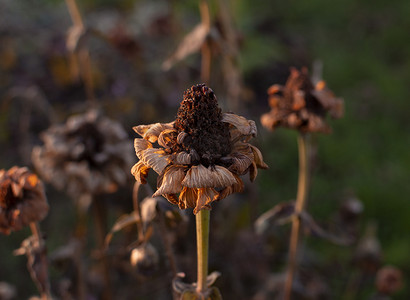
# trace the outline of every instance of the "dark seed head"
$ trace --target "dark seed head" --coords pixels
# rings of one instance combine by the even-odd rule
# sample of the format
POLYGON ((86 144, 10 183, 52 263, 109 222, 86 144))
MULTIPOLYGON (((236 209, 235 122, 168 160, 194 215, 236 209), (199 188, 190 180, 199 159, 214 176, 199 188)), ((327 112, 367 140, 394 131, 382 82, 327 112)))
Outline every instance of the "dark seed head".
POLYGON ((213 91, 204 84, 198 84, 185 91, 183 100, 180 105, 174 127, 179 133, 184 131, 187 135, 184 138, 181 144, 174 144, 173 151, 179 151, 183 150, 189 152, 194 149, 198 154, 200 163, 206 166, 213 165, 223 156, 227 155, 231 150, 229 129, 229 125, 222 122, 222 114, 221 110, 218 106, 216 97, 213 91))

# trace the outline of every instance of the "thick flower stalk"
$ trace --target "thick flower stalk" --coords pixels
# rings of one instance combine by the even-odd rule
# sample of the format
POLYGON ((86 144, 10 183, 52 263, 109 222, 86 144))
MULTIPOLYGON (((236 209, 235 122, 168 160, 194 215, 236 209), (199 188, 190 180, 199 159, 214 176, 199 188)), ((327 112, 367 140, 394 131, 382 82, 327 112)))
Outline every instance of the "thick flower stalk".
POLYGON ((76 197, 86 194, 91 195, 114 192, 118 187, 126 183, 128 170, 132 163, 132 154, 129 150, 129 140, 127 134, 120 124, 105 117, 95 110, 91 110, 87 114, 71 116, 64 125, 54 125, 41 135, 45 145, 34 147, 32 155, 33 164, 41 175, 58 189, 66 189, 71 196, 76 197))
POLYGON ((309 77, 308 71, 305 67, 300 71, 292 67, 289 77, 284 87, 275 83, 268 89, 270 112, 262 115, 261 120, 262 125, 268 129, 273 130, 278 127, 285 127, 299 130, 301 133, 314 132, 321 132, 326 133, 330 132, 330 128, 326 123, 326 115, 328 112, 332 118, 339 118, 343 116, 343 100, 335 97, 332 91, 327 88, 325 81, 320 81, 314 86, 309 77))
POLYGON ((194 215, 203 209, 210 209, 212 202, 220 200, 235 192, 241 192, 245 186, 239 176, 249 173, 251 182, 257 177, 257 168, 267 168, 259 149, 248 143, 251 138, 256 136, 257 132, 255 122, 231 113, 222 113, 217 104, 217 100, 213 91, 203 84, 193 86, 185 92, 175 121, 168 123, 159 123, 148 125, 140 125, 133 128, 142 138, 136 138, 134 143, 136 154, 140 160, 133 167, 131 172, 139 182, 145 183, 150 168, 160 175, 157 180, 157 190, 153 196, 162 195, 172 203, 178 205, 181 209, 194 208, 194 215), (159 146, 154 148, 155 141, 159 146))
POLYGON ((36 175, 32 173, 25 167, 21 168, 15 166, 8 170, 0 170, 0 232, 4 234, 9 234, 13 231, 21 230, 24 227, 44 219, 48 212, 49 208, 44 190, 43 184, 36 175))

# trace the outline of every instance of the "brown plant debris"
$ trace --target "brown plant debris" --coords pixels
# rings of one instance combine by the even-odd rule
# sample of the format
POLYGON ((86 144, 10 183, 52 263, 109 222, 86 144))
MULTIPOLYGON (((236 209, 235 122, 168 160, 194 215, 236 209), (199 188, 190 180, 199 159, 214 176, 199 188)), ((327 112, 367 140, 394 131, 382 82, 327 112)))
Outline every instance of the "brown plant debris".
POLYGON ((130 142, 125 131, 120 124, 101 115, 98 111, 92 110, 85 114, 72 116, 62 125, 54 125, 42 134, 43 146, 38 146, 33 149, 32 158, 34 166, 45 179, 59 189, 66 189, 71 196, 78 196, 84 194, 91 194, 108 193, 116 191, 118 186, 126 184, 127 178, 127 171, 132 163, 132 153, 130 149, 130 142))
POLYGON ((332 91, 327 88, 325 81, 320 81, 314 86, 309 77, 307 69, 303 67, 301 71, 291 67, 290 74, 284 87, 275 83, 268 89, 270 112, 262 115, 261 120, 262 125, 272 131, 279 126, 296 129, 302 132, 318 132, 329 133, 331 130, 325 119, 328 112, 332 118, 338 118, 342 117, 344 113, 343 100, 335 97, 332 91))
POLYGON ((36 175, 30 172, 27 168, 14 166, 7 171, 2 169, 0 172, 0 232, 4 234, 10 234, 10 232, 19 230, 33 222, 41 221, 47 215, 49 208, 44 190, 43 184, 36 175))
POLYGON ((260 151, 247 142, 257 134, 255 122, 231 113, 222 113, 218 107, 216 97, 213 91, 204 84, 199 84, 193 86, 185 92, 175 122, 163 124, 140 125, 133 128, 142 138, 136 138, 134 143, 136 154, 140 160, 131 170, 137 181, 145 183, 149 168, 153 169, 159 176, 157 182, 157 190, 153 196, 162 195, 172 203, 179 205, 180 209, 193 208, 195 214, 202 209, 211 209, 210 204, 214 201, 220 200, 233 193, 239 192, 243 190, 244 185, 239 176, 249 173, 252 182, 257 176, 257 168, 267 168, 260 151), (159 143, 159 148, 154 148, 152 143, 159 143))

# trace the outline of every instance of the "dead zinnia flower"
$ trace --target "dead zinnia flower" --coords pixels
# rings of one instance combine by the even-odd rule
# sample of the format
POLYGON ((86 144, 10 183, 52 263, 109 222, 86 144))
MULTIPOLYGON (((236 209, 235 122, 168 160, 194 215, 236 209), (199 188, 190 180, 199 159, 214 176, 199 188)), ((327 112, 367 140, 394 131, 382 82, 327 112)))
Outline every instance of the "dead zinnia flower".
POLYGON ((185 91, 175 122, 165 124, 159 123, 148 125, 142 125, 132 128, 144 138, 136 138, 134 144, 136 153, 140 161, 132 167, 131 172, 139 182, 145 183, 150 168, 160 175, 157 180, 157 190, 153 196, 163 195, 169 201, 174 204, 178 204, 181 209, 194 208, 194 214, 203 209, 210 209, 210 204, 214 201, 220 200, 235 192, 242 192, 244 185, 239 176, 249 172, 251 181, 257 177, 257 168, 267 168, 260 151, 254 146, 247 143, 251 138, 256 136, 257 131, 255 122, 231 113, 222 113, 217 104, 217 100, 213 91, 203 84, 198 84, 185 91), (160 148, 154 148, 152 143, 159 143, 160 148))
POLYGON ((42 183, 36 175, 32 173, 25 167, 21 168, 15 166, 8 170, 0 170, 0 232, 6 234, 10 234, 11 231, 17 231, 33 222, 41 221, 47 215, 49 208, 42 183))
POLYGON ((291 73, 284 87, 277 84, 273 85, 268 89, 270 112, 262 115, 261 120, 262 125, 268 129, 272 130, 279 126, 296 129, 302 132, 322 132, 326 133, 330 132, 330 128, 325 121, 326 113, 329 112, 330 116, 334 118, 339 118, 343 116, 343 100, 335 96, 326 86, 325 81, 320 81, 314 86, 309 77, 307 69, 303 67, 301 71, 291 67, 291 73))
POLYGON ((126 184, 128 170, 132 163, 132 152, 129 148, 130 142, 125 131, 120 124, 101 115, 98 111, 93 110, 83 115, 77 115, 70 117, 64 125, 55 125, 42 134, 43 146, 38 146, 33 149, 32 157, 33 163, 43 177, 59 189, 66 188, 69 195, 76 196, 84 194, 94 194, 115 192, 119 185, 126 184))

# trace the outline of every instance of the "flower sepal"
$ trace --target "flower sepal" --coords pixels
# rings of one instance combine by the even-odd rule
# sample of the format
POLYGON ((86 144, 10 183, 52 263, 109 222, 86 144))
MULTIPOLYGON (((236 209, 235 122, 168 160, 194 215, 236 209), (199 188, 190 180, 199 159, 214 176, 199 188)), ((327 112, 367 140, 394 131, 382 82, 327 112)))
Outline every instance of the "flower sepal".
POLYGON ((204 291, 197 291, 197 283, 191 283, 191 284, 183 282, 182 279, 185 278, 185 273, 181 272, 176 274, 172 284, 174 292, 178 295, 177 299, 184 300, 222 300, 221 294, 218 288, 212 286, 217 279, 222 273, 215 271, 207 276, 207 289, 204 291))

